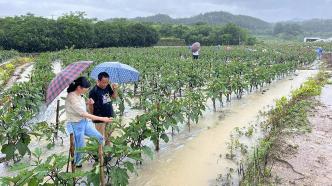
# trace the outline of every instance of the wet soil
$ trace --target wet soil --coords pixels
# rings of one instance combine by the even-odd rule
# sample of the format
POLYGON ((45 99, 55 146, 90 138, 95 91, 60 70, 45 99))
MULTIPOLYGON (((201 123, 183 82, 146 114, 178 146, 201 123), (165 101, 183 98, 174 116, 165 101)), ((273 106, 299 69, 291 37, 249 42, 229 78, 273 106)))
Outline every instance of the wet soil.
POLYGON ((332 185, 332 85, 326 85, 323 89, 321 95, 316 98, 320 103, 311 112, 309 117, 311 132, 303 134, 295 133, 282 137, 279 142, 279 153, 277 159, 276 157, 274 163, 272 170, 272 183, 279 185, 332 185))

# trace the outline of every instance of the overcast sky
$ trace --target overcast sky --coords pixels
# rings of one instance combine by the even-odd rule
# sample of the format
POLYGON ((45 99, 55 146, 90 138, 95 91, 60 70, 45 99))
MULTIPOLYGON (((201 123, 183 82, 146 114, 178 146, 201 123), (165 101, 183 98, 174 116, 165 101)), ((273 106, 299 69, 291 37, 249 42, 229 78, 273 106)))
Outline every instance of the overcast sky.
POLYGON ((60 16, 71 11, 85 11, 88 17, 93 18, 104 19, 118 17, 132 18, 139 16, 150 16, 158 13, 167 14, 174 18, 179 18, 188 17, 202 13, 213 11, 225 11, 234 14, 239 14, 253 16, 271 22, 299 19, 301 20, 315 18, 332 19, 332 0, 245 0, 0 0, 0 17, 22 15, 28 12, 32 13, 36 15, 51 18, 60 16))

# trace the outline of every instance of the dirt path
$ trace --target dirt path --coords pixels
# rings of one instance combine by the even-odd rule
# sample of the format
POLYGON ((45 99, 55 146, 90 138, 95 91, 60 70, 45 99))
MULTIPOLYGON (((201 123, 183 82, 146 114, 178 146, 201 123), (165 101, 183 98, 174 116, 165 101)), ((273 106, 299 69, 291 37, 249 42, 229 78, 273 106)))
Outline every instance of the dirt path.
POLYGON ((320 103, 310 114, 309 120, 312 131, 310 133, 302 134, 293 134, 282 139, 280 148, 281 157, 275 159, 275 163, 272 169, 272 173, 273 181, 278 185, 332 185, 332 85, 326 85, 323 89, 322 94, 317 99, 320 103))
POLYGON ((3 90, 6 90, 10 88, 14 85, 15 82, 22 82, 28 79, 27 76, 30 75, 33 68, 33 63, 27 63, 17 67, 11 78, 7 81, 6 85, 5 85, 3 90), (17 81, 20 80, 22 81, 17 81))
POLYGON ((8 60, 1 62, 0 60, 0 67, 9 63, 14 59, 12 58, 13 59, 8 59, 8 60))

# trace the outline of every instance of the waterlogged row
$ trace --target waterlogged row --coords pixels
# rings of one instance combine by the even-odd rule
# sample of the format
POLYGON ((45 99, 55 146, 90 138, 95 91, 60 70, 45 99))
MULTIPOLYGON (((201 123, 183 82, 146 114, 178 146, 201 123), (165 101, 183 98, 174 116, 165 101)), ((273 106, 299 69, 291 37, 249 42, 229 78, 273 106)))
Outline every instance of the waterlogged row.
MULTIPOLYGON (((105 148, 104 153, 113 157, 105 162, 107 182, 116 185, 120 184, 124 185, 128 184, 128 172, 134 172, 134 163, 143 161, 143 153, 152 155, 151 149, 143 144, 143 140, 151 140, 155 146, 155 150, 159 150, 160 141, 168 142, 168 136, 166 132, 171 129, 175 131, 184 124, 188 125, 189 129, 191 124, 197 122, 205 108, 204 103, 211 98, 215 111, 217 99, 222 105, 225 101, 231 101, 230 96, 235 95, 240 99, 243 94, 262 87, 281 77, 294 72, 297 67, 311 63, 315 58, 314 48, 295 44, 293 45, 265 45, 253 47, 202 47, 200 60, 192 60, 189 49, 185 48, 119 48, 72 50, 66 50, 55 53, 47 53, 40 56, 36 63, 36 68, 29 82, 17 85, 2 95, 1 124, 1 136, 2 153, 6 154, 7 159, 17 161, 31 151, 28 147, 31 135, 42 135, 43 132, 37 130, 27 123, 37 112, 43 101, 43 97, 48 84, 54 75, 50 71, 51 61, 60 59, 64 66, 79 60, 91 60, 95 62, 93 66, 106 61, 119 61, 131 65, 140 71, 140 81, 134 85, 122 85, 119 94, 119 101, 120 115, 124 112, 124 100, 129 101, 135 99, 139 100, 133 107, 144 110, 143 114, 138 116, 127 125, 123 125, 120 121, 113 123, 112 128, 118 130, 120 135, 109 137, 113 148, 105 148)), ((33 182, 39 182, 50 175, 37 177, 33 174, 29 176, 20 173, 14 178, 5 180, 8 184, 20 181, 26 183, 33 182)), ((61 178, 64 185, 72 183, 72 177, 88 177, 88 181, 97 184, 99 172, 93 171, 93 175, 85 173, 68 176, 61 178)), ((97 152, 97 145, 87 145, 85 150, 91 153, 97 152)), ((61 175, 64 165, 61 163, 56 175, 61 175)), ((54 171, 51 166, 44 171, 54 171)), ((50 159, 43 163, 52 163, 50 159)), ((53 156, 53 160, 59 157, 53 156)), ((94 170, 98 169, 95 164, 94 170)))

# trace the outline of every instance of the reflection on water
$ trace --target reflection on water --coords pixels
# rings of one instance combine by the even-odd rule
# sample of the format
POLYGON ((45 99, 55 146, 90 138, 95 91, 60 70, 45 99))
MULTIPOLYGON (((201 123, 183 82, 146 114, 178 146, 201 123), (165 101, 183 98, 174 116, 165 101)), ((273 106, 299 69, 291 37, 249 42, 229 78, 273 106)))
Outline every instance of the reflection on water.
MULTIPOLYGON (((325 105, 329 106, 332 106, 332 85, 328 84, 330 85, 325 85, 323 89, 322 90, 320 97, 321 103, 322 101, 325 105)), ((332 81, 332 79, 329 80, 332 81)))

